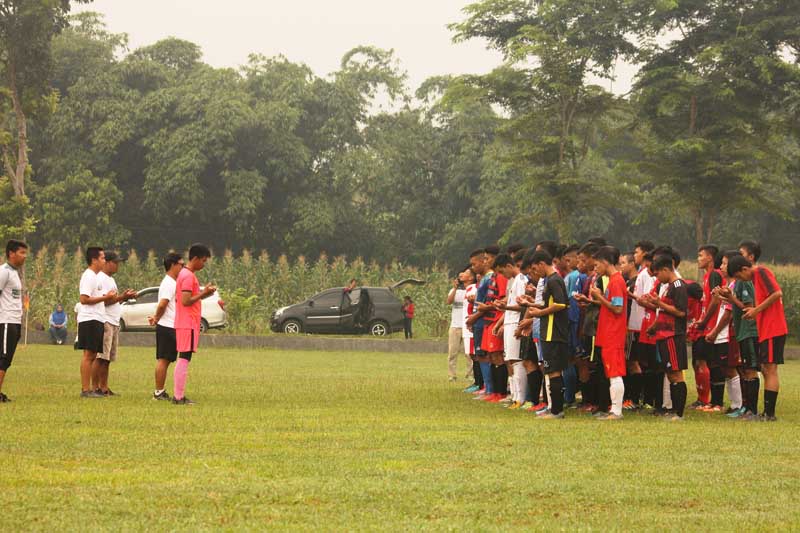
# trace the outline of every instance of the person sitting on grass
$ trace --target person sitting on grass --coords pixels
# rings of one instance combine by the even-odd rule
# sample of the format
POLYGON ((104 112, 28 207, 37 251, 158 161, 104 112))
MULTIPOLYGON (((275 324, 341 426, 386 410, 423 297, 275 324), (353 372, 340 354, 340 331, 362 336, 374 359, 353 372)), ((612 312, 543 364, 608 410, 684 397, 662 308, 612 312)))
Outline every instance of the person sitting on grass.
POLYGON ((68 335, 67 328, 68 318, 62 304, 57 304, 54 309, 49 318, 49 333, 52 341, 58 345, 63 345, 68 335))

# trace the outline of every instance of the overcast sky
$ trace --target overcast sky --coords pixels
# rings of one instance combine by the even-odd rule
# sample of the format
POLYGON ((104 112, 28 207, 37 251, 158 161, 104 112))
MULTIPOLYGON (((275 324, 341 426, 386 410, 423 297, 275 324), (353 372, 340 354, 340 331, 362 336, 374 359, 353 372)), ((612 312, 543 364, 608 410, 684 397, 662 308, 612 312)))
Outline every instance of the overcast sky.
MULTIPOLYGON (((320 76, 336 70, 345 52, 358 45, 371 45, 394 50, 404 70, 408 71, 410 88, 415 89, 429 76, 443 74, 486 73, 501 62, 499 54, 485 49, 484 43, 475 41, 454 45, 447 24, 463 20, 462 8, 471 2, 464 0, 297 0, 287 2, 268 0, 96 0, 81 9, 103 13, 111 31, 129 34, 131 50, 169 36, 185 39, 201 45, 206 62, 217 67, 236 67, 245 63, 250 52, 271 56, 282 54, 292 61, 306 63, 320 76)), ((613 92, 625 92, 630 84, 630 69, 621 67, 613 92)))

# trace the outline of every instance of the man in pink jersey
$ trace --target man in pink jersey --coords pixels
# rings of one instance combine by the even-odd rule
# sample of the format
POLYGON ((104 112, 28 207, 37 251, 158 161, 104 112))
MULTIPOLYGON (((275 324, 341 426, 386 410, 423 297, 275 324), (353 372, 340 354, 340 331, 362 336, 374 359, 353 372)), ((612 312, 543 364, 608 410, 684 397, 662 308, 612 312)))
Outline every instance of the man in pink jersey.
POLYGON ((185 395, 185 387, 188 374, 188 366, 193 354, 197 351, 199 339, 201 320, 201 301, 215 293, 216 289, 215 285, 208 285, 201 291, 195 272, 203 269, 211 254, 209 248, 202 244, 195 244, 190 247, 188 262, 178 275, 176 282, 175 301, 175 322, 176 348, 179 355, 174 372, 174 392, 172 403, 181 405, 194 404, 185 395))

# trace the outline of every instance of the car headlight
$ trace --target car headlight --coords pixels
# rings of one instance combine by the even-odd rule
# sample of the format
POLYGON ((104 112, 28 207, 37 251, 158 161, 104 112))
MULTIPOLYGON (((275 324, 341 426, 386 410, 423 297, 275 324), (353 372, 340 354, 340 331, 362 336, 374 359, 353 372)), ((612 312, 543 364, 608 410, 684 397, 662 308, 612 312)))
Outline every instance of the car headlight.
POLYGON ((276 309, 274 316, 278 317, 279 316, 283 314, 288 308, 289 307, 285 307, 281 308, 280 307, 277 311, 276 309))

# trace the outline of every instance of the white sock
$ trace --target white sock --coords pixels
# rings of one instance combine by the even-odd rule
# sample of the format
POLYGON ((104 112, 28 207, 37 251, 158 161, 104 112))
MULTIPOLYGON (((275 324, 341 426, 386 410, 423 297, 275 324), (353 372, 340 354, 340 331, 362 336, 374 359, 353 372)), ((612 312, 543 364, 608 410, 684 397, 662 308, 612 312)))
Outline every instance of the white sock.
POLYGON ((742 407, 743 402, 740 377, 738 375, 733 378, 726 379, 726 386, 730 400, 732 409, 738 409, 742 407))
POLYGON ((663 384, 663 400, 662 407, 668 410, 673 408, 671 396, 670 383, 665 373, 663 384))
POLYGON ((552 407, 552 402, 550 384, 550 380, 549 376, 545 375, 546 391, 548 406, 552 407))
POLYGON ((611 413, 620 416, 622 415, 622 406, 624 394, 624 380, 620 377, 614 377, 609 379, 610 385, 611 409, 611 413))
POLYGON ((517 396, 516 401, 521 404, 525 403, 527 390, 527 375, 522 360, 513 364, 514 380, 516 383, 517 396))
MULTIPOLYGON (((517 391, 517 380, 515 379, 516 375, 509 373, 509 389, 512 400, 515 402, 517 401, 518 392, 517 391)), ((516 370, 511 370, 514 372, 516 370)))

